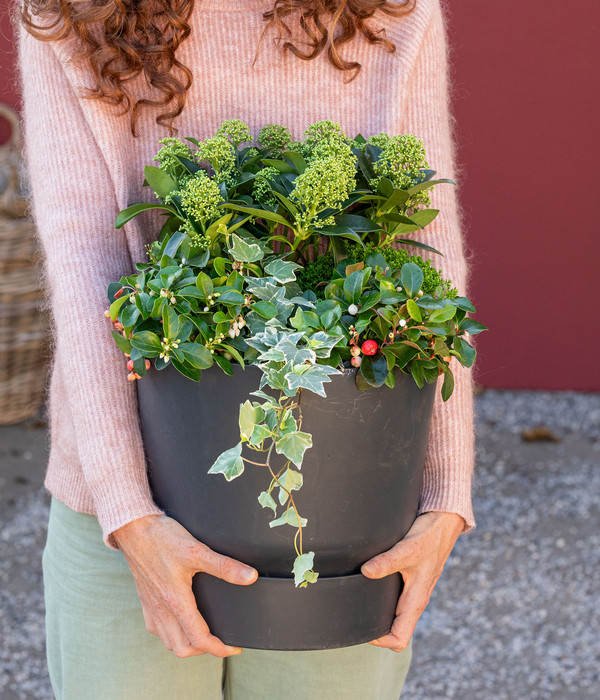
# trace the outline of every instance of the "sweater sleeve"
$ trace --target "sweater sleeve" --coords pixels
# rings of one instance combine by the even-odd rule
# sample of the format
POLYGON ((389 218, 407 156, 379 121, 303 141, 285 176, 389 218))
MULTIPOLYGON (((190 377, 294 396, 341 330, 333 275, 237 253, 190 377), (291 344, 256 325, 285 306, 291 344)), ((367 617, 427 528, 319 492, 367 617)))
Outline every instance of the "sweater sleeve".
POLYGON ((142 516, 163 513, 153 502, 147 479, 145 459, 138 416, 136 390, 132 382, 127 382, 124 358, 111 337, 111 324, 103 315, 108 306, 107 285, 134 271, 123 230, 115 230, 114 221, 118 210, 111 178, 102 154, 86 120, 78 98, 50 42, 38 41, 21 28, 19 38, 19 63, 23 93, 23 122, 25 137, 25 152, 31 184, 33 214, 44 257, 46 284, 50 298, 54 336, 54 356, 66 383, 65 391, 77 436, 77 448, 82 469, 107 546, 117 548, 111 533, 123 525, 142 516))
MULTIPOLYGON (((455 512, 465 519, 463 533, 475 528, 471 497, 471 483, 474 464, 474 430, 473 397, 471 370, 462 367, 454 357, 450 363, 455 379, 455 390, 447 403, 442 401, 439 383, 436 393, 419 510, 419 514, 430 511, 455 512)), ((448 43, 443 12, 439 0, 432 0, 433 9, 416 60, 405 101, 404 129, 423 140, 429 165, 437 172, 436 178, 448 178, 456 182, 455 161, 455 147, 453 133, 454 120, 450 109, 448 43)), ((463 245, 456 184, 437 184, 431 192, 431 207, 441 210, 435 220, 427 227, 419 238, 443 253, 443 257, 421 251, 416 252, 432 259, 435 266, 441 268, 445 277, 451 279, 462 295, 467 296, 468 271, 463 245)))

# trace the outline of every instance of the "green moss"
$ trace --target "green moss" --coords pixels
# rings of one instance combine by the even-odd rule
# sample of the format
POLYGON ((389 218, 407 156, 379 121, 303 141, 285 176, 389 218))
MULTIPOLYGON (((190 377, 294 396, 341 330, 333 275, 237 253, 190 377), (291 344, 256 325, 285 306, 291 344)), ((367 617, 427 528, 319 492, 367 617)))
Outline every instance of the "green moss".
MULTIPOLYGON (((435 268, 430 260, 424 260, 418 255, 410 255, 406 250, 391 248, 381 250, 372 244, 367 244, 365 251, 358 245, 350 245, 348 251, 349 257, 358 262, 363 261, 370 253, 381 253, 392 270, 399 268, 407 262, 416 263, 424 272, 423 292, 432 296, 439 285, 447 288, 449 298, 455 298, 459 293, 453 286, 452 281, 445 279, 442 271, 435 268)), ((324 298, 324 290, 326 285, 319 285, 320 282, 328 282, 332 279, 335 267, 334 258, 330 253, 319 257, 316 261, 309 263, 304 269, 297 271, 297 279, 303 291, 311 290, 320 298, 324 298)))
POLYGON ((437 287, 441 285, 447 287, 448 291, 447 297, 454 298, 458 295, 458 291, 454 288, 451 280, 448 280, 443 277, 443 272, 433 267, 431 260, 424 260, 420 255, 411 255, 404 249, 399 249, 388 247, 382 250, 371 243, 366 245, 366 250, 358 245, 353 245, 349 246, 349 255, 358 261, 362 261, 371 253, 381 253, 392 270, 402 267, 407 261, 418 265, 424 273, 423 289, 424 293, 433 295, 437 287))
POLYGON ((310 263, 304 268, 296 272, 297 281, 303 291, 310 290, 314 292, 318 298, 324 298, 324 293, 325 285, 318 286, 320 282, 329 282, 332 278, 335 267, 333 255, 327 254, 318 257, 315 261, 310 263))

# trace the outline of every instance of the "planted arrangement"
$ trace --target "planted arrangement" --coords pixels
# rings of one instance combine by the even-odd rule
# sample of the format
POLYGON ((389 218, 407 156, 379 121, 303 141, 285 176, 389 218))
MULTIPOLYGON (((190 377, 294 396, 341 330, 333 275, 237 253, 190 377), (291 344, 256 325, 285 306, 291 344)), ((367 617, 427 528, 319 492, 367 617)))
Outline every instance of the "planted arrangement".
POLYGON ((171 366, 194 382, 214 364, 231 376, 235 366, 257 365, 262 373, 259 387, 239 409, 239 442, 220 455, 208 472, 233 480, 249 465, 265 469, 265 489, 257 496, 261 507, 273 510, 270 527, 289 526, 295 529, 293 573, 296 587, 317 581, 313 552, 303 552, 302 540, 303 518, 293 497, 303 483, 301 468, 306 450, 312 447, 312 435, 302 430, 302 391, 326 397, 325 384, 343 372, 354 371, 360 391, 385 385, 393 389, 398 371, 411 375, 419 387, 444 377, 441 390, 444 401, 453 393, 452 357, 466 368, 473 364, 476 352, 465 337, 486 329, 467 314, 476 310, 431 263, 398 247, 403 244, 440 253, 406 235, 425 229, 439 211, 429 208, 431 187, 453 181, 433 178, 422 143, 415 135, 347 137, 336 123, 325 121, 310 125, 301 141, 294 141, 285 125, 266 125, 254 138, 243 121, 228 120, 207 140, 165 138, 155 158, 159 166, 145 166, 145 182, 156 193, 157 202, 136 204, 119 213, 117 228, 147 209, 160 209, 166 217, 158 238, 147 249, 148 261, 135 264, 138 272, 108 286, 114 340, 125 355, 131 382, 144 377, 152 360, 157 371, 171 366), (283 466, 273 467, 274 454, 283 455, 283 466))

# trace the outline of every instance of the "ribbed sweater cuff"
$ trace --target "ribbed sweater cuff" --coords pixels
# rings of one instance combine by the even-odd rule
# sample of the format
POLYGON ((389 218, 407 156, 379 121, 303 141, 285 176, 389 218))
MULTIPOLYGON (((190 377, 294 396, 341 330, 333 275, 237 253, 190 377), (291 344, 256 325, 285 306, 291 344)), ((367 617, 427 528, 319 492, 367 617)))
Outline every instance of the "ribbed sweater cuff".
POLYGON ((102 480, 89 485, 92 497, 96 507, 96 514, 103 533, 103 538, 106 545, 113 549, 119 549, 113 534, 118 529, 128 523, 145 516, 152 515, 163 515, 164 513, 150 498, 143 495, 147 490, 147 484, 144 477, 136 478, 136 472, 126 474, 115 472, 105 474, 102 480))

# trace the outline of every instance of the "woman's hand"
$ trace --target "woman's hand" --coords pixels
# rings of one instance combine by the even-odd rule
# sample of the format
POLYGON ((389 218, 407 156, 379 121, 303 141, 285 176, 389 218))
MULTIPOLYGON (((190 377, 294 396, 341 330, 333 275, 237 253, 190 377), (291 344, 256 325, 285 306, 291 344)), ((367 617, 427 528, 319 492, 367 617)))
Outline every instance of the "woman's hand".
POLYGON ((216 553, 195 539, 187 530, 174 520, 166 516, 150 515, 131 522, 115 531, 113 535, 132 572, 142 607, 147 630, 161 639, 167 648, 181 658, 208 653, 218 657, 225 657, 241 653, 241 649, 225 645, 216 637, 211 634, 206 623, 200 614, 191 588, 193 575, 199 572, 205 572, 234 584, 245 585, 253 583, 259 575, 256 570, 228 557, 216 553))
POLYGON ((390 634, 369 643, 386 648, 399 652, 408 646, 418 620, 428 604, 433 590, 442 573, 444 565, 458 538, 463 529, 465 522, 462 516, 454 513, 438 512, 428 512, 417 517, 407 535, 391 549, 371 559, 362 566, 362 572, 366 577, 378 579, 399 571, 404 579, 404 586, 396 610, 396 616, 390 634))

